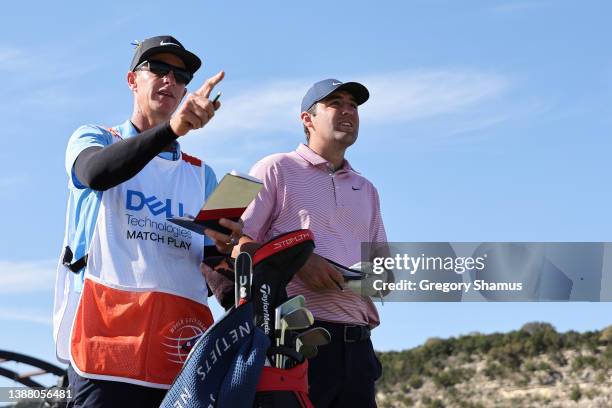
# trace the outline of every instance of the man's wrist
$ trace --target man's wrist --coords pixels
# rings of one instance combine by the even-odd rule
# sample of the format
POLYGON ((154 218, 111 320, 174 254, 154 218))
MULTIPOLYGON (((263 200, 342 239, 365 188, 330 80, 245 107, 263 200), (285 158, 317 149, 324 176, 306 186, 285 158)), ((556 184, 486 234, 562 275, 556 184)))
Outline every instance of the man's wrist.
POLYGON ((179 136, 175 131, 172 126, 170 121, 168 121, 165 127, 169 134, 170 135, 175 139, 177 139, 179 136))
POLYGON ((171 133, 175 136, 175 139, 179 137, 184 136, 187 132, 187 130, 183 131, 182 132, 180 121, 178 122, 180 123, 176 123, 178 119, 174 116, 169 120, 168 124, 168 128, 171 133))

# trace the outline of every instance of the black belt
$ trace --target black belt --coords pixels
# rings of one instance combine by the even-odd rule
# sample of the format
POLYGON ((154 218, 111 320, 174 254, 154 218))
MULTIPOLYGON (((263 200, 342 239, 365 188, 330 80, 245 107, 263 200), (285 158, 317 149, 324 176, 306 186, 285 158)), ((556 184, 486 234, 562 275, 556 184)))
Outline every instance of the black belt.
POLYGON ((362 326, 346 325, 344 328, 344 334, 343 338, 345 343, 351 343, 366 340, 370 338, 371 332, 370 328, 366 326, 362 326))
POLYGON ((371 335, 371 331, 368 326, 337 323, 322 321, 316 321, 314 325, 322 327, 328 330, 331 335, 331 341, 342 341, 346 343, 353 343, 363 341, 369 339, 371 335))

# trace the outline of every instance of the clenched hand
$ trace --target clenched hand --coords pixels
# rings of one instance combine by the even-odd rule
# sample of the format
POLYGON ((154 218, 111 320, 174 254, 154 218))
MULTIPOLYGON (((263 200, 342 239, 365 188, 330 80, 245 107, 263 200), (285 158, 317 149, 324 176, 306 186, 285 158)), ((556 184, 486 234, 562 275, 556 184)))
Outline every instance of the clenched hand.
POLYGON ((315 290, 332 289, 339 290, 338 285, 341 285, 344 281, 341 273, 322 257, 313 253, 302 268, 297 273, 297 275, 307 288, 315 290))
POLYGON ((179 108, 173 115, 170 120, 170 125, 174 133, 178 136, 183 136, 192 130, 201 128, 207 124, 212 118, 221 105, 219 101, 213 103, 209 98, 213 89, 224 77, 224 70, 206 80, 202 87, 187 96, 185 100, 179 108))

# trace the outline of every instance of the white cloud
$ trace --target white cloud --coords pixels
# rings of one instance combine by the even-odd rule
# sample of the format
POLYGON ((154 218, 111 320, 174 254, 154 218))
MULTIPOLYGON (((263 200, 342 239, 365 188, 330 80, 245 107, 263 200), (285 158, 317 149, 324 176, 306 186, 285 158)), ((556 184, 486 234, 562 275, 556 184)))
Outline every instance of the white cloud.
MULTIPOLYGON (((371 100, 361 108, 361 115, 364 121, 381 122, 385 123, 410 121, 458 111, 499 96, 509 87, 509 80, 501 75, 465 70, 422 70, 386 73, 367 76, 357 79, 367 86, 371 94, 371 100)), ((308 79, 272 82, 243 90, 240 94, 224 101, 222 110, 205 129, 198 131, 205 138, 210 138, 217 132, 246 134, 253 132, 286 131, 293 132, 300 129, 299 120, 299 106, 304 93, 313 81, 308 79)))
MULTIPOLYGON (((490 102, 497 101, 511 89, 512 81, 504 75, 465 69, 417 70, 381 73, 373 75, 353 76, 355 80, 364 83, 371 92, 371 100, 360 108, 362 123, 370 128, 380 125, 391 125, 435 119, 437 125, 445 123, 444 133, 454 132, 448 128, 482 127, 500 122, 499 115, 506 114, 498 112, 491 118, 478 112, 480 108, 488 106, 490 102)), ((291 81, 283 80, 252 86, 242 86, 236 96, 224 99, 222 108, 210 124, 181 141, 187 151, 196 154, 203 152, 204 159, 210 161, 214 167, 220 166, 248 170, 255 160, 273 152, 292 150, 302 138, 302 129, 299 118, 299 106, 304 93, 316 79, 304 78, 291 81)))
MULTIPOLYGON (((365 120, 382 121, 392 120, 398 122, 417 119, 455 111, 499 95, 510 85, 508 79, 501 75, 459 69, 457 70, 428 70, 395 72, 366 76, 358 79, 368 87, 372 96, 371 100, 360 109, 365 120)), ((253 87, 242 90, 237 96, 223 100, 222 110, 202 133, 206 136, 219 132, 276 131, 294 131, 299 124, 299 106, 304 93, 314 81, 313 79, 299 79, 294 81, 283 80, 253 87)))
POLYGON ((55 279, 55 273, 57 260, 23 261, 12 261, 0 260, 0 293, 4 294, 13 293, 25 293, 45 291, 46 292, 53 291, 55 279))
POLYGON ((219 113, 210 124, 209 129, 200 131, 206 134, 210 132, 237 132, 283 130, 294 128, 299 114, 299 105, 304 91, 308 86, 309 82, 305 80, 283 81, 274 82, 244 90, 236 96, 222 101, 223 105, 219 113))
POLYGON ((8 85, 23 84, 29 85, 32 89, 32 82, 39 83, 47 83, 51 84, 55 81, 67 80, 86 73, 92 70, 95 66, 84 64, 75 65, 72 59, 61 56, 55 53, 50 53, 45 50, 6 48, 0 48, 0 72, 20 73, 14 77, 8 85), (45 61, 44 66, 41 66, 41 61, 45 61))
POLYGON ((42 324, 50 326, 52 325, 52 318, 50 310, 45 310, 25 309, 21 308, 17 309, 3 307, 0 311, 0 321, 15 321, 35 323, 42 324))
POLYGON ((94 63, 86 64, 75 64, 73 58, 51 53, 47 50, 23 49, 0 47, 0 72, 11 76, 11 80, 5 84, 5 92, 12 98, 5 98, 0 104, 0 114, 9 117, 22 115, 26 112, 35 112, 36 119, 40 119, 47 114, 52 115, 65 114, 79 107, 86 106, 94 99, 73 86, 76 79, 97 68, 94 63), (41 68, 41 61, 45 62, 41 68))
POLYGON ((0 72, 18 72, 29 67, 29 63, 31 60, 24 51, 19 50, 14 48, 4 48, 0 50, 0 72))
POLYGON ((363 78, 371 93, 371 100, 361 108, 361 117, 366 121, 391 123, 411 121, 461 111, 499 96, 509 88, 509 80, 505 77, 498 74, 491 74, 465 70, 429 70, 393 73, 363 78))
POLYGON ((523 99, 520 104, 513 106, 507 107, 501 111, 483 113, 474 119, 459 123, 446 135, 449 137, 453 137, 461 134, 478 132, 485 129, 510 121, 516 121, 531 116, 544 114, 552 109, 552 105, 536 98, 532 98, 531 100, 523 99))

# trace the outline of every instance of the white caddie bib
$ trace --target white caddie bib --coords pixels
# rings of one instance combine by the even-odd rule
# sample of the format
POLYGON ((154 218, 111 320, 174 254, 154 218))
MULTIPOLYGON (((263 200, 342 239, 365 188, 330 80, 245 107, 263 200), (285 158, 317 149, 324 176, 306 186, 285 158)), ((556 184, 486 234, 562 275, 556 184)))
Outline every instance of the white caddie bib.
POLYGON ((199 267, 203 254, 204 237, 165 220, 172 216, 197 213, 202 205, 205 187, 203 164, 197 159, 184 154, 182 160, 172 161, 156 157, 131 179, 103 193, 97 220, 88 256, 83 288, 74 319, 70 340, 70 360, 76 372, 84 377, 125 382, 159 388, 168 388, 181 368, 194 342, 213 322, 212 315, 207 305, 207 286, 199 267))

